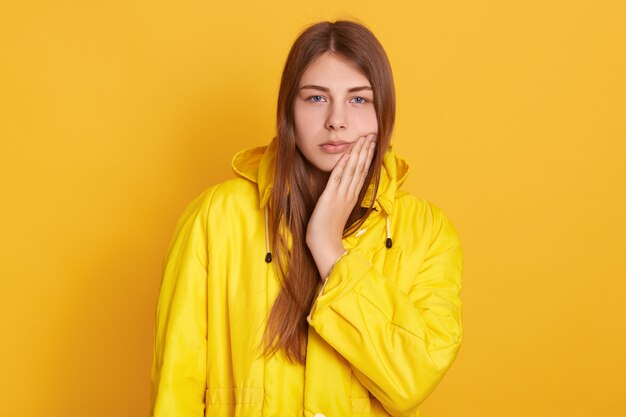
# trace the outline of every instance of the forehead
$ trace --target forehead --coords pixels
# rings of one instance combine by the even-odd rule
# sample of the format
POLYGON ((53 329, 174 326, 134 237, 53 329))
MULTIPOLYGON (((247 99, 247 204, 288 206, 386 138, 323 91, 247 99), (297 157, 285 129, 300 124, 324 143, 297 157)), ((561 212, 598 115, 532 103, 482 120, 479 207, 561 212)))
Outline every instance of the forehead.
POLYGON ((331 88, 337 88, 361 86, 371 86, 364 73, 352 62, 341 55, 327 52, 312 61, 302 75, 299 85, 315 84, 331 88))

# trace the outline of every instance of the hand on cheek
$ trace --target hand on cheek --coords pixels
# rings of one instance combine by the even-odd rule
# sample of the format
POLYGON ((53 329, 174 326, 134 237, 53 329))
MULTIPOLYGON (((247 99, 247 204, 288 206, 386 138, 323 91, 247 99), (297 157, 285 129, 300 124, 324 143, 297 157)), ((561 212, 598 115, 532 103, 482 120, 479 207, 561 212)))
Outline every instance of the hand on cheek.
POLYGON ((342 234, 349 216, 356 204, 373 158, 376 143, 374 133, 357 139, 350 152, 344 153, 331 173, 328 182, 313 211, 307 229, 306 242, 312 254, 322 278, 326 278, 334 262, 344 251, 342 240, 342 234))

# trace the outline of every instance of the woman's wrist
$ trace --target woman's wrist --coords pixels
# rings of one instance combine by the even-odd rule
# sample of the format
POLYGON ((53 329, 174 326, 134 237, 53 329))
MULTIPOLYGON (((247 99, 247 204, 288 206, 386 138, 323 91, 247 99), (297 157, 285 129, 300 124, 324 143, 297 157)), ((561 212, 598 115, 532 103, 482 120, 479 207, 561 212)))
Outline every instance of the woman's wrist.
POLYGON ((342 257, 348 253, 347 249, 346 251, 345 249, 335 260, 331 266, 328 272, 324 278, 323 276, 323 281, 325 282, 329 277, 332 272, 333 269, 337 263, 342 257))
POLYGON ((336 245, 328 246, 323 249, 311 251, 317 267, 321 277, 324 281, 328 276, 333 267, 340 257, 344 255, 346 251, 342 244, 336 245))

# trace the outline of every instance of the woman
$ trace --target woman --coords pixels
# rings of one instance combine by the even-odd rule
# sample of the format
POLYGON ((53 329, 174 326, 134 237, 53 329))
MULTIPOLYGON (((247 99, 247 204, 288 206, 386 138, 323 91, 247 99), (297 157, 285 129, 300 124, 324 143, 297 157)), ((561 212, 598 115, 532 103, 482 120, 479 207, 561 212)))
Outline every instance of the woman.
POLYGON ((463 258, 457 233, 440 209, 399 189, 409 170, 408 164, 396 155, 389 144, 395 117, 395 96, 390 65, 380 44, 367 28, 351 21, 321 22, 306 29, 293 44, 283 71, 278 100, 277 135, 268 146, 242 150, 231 161, 237 177, 208 188, 188 206, 179 222, 164 264, 164 274, 157 306, 152 377, 152 416, 195 416, 419 416, 418 407, 439 382, 455 358, 462 340, 460 287, 463 258))

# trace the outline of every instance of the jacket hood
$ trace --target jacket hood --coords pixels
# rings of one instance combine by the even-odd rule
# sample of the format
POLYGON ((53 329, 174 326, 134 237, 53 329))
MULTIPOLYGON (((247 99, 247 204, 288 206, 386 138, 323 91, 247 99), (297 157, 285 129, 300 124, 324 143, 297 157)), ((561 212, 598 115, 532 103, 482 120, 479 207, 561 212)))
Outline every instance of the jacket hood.
MULTIPOLYGON (((260 209, 264 208, 269 199, 273 185, 276 150, 276 138, 273 138, 269 145, 243 149, 235 154, 231 163, 234 173, 257 184, 260 198, 260 209)), ((393 211, 393 204, 396 192, 404 182, 411 168, 406 160, 395 154, 390 144, 383 157, 383 164, 378 193, 374 207, 379 206, 390 216, 393 211)), ((370 205, 374 187, 371 182, 362 204, 365 208, 370 205)))

